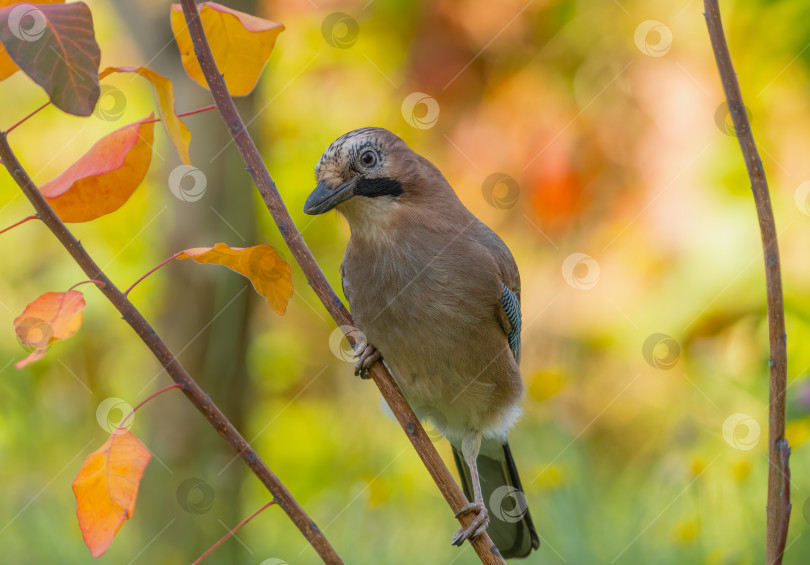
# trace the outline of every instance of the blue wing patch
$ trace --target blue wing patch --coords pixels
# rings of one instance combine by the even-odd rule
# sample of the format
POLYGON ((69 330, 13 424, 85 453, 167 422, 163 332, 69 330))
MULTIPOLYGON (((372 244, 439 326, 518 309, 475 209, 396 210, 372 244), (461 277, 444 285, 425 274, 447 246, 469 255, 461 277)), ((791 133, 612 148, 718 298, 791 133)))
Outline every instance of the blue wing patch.
POLYGON ((504 284, 502 284, 503 290, 501 298, 502 306, 511 324, 511 330, 508 335, 508 341, 515 360, 519 363, 521 346, 520 342, 521 324, 521 315, 520 304, 515 294, 504 284))

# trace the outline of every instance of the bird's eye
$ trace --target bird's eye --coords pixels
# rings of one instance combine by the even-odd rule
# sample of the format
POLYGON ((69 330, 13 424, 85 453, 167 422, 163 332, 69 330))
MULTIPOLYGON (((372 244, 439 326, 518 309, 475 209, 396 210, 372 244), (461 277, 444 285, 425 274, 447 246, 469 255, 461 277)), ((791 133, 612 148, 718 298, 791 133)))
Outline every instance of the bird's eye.
POLYGON ((371 151, 367 151, 362 154, 360 159, 362 163, 366 167, 373 167, 377 162, 377 156, 375 152, 371 151))

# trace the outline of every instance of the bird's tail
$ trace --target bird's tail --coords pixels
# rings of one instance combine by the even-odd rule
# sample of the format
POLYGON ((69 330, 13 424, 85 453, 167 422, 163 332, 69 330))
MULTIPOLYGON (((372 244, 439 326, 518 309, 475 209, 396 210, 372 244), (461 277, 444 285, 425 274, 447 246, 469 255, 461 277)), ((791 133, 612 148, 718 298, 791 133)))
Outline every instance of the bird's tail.
MULTIPOLYGON (((504 441, 485 439, 482 443, 477 462, 483 497, 490 516, 490 523, 487 532, 504 558, 522 558, 528 556, 531 551, 539 547, 539 540, 528 509, 527 502, 508 442, 504 441)), ((458 468, 462 486, 467 499, 473 501, 473 492, 470 472, 459 449, 453 446, 453 455, 458 468)))

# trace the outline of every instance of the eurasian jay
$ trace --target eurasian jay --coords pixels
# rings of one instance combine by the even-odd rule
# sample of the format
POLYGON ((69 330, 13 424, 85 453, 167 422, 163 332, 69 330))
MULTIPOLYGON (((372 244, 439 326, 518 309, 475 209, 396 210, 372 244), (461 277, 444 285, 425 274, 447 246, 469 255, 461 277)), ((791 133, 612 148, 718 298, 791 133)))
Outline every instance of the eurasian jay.
POLYGON ((471 502, 460 511, 477 513, 469 528, 460 528, 451 540, 457 546, 487 530, 503 557, 525 557, 539 544, 506 435, 519 417, 523 387, 519 370, 521 321, 519 272, 506 244, 463 205, 438 169, 386 129, 369 127, 349 132, 330 144, 315 167, 317 186, 305 202, 305 213, 315 215, 335 209, 347 219, 351 234, 341 267, 343 288, 356 324, 365 337, 355 351, 358 361, 355 371, 362 375, 381 356, 419 418, 430 421, 450 441, 464 491, 471 502), (496 515, 491 523, 489 509, 496 515))

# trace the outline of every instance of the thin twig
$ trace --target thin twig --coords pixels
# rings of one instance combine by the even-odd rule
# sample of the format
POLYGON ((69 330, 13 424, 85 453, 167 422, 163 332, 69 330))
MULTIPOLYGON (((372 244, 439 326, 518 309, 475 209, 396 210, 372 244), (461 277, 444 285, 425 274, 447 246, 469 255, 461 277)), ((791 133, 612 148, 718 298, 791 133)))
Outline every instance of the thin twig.
POLYGON ((227 533, 217 542, 190 565, 198 565, 203 559, 209 555, 218 547, 233 535, 240 529, 264 510, 272 505, 277 504, 274 500, 267 503, 260 508, 241 522, 227 533))
POLYGON ((133 283, 123 294, 126 296, 131 292, 133 288, 141 282, 150 275, 176 258, 182 252, 177 252, 150 270, 133 283))
POLYGON ((77 283, 73 285, 69 288, 67 292, 71 291, 77 287, 84 284, 88 284, 92 283, 97 285, 100 288, 104 288, 105 283, 103 281, 95 280, 86 280, 77 283))
MULTIPOLYGON (((354 325, 351 316, 328 282, 292 220, 261 156, 236 109, 234 102, 214 61, 197 9, 195 0, 181 0, 182 8, 200 66, 224 121, 251 175, 283 238, 305 275, 309 283, 337 325, 344 328, 344 333, 351 344, 355 345, 354 325)), ((390 374, 383 364, 378 362, 371 367, 369 373, 454 513, 458 513, 468 502, 390 374)), ((503 559, 488 535, 484 533, 471 542, 481 561, 486 564, 504 564, 503 559)), ((475 516, 470 513, 464 513, 457 518, 466 528, 475 516)))
POLYGON ((170 390, 177 388, 183 388, 183 385, 178 383, 164 387, 164 388, 151 395, 142 401, 136 406, 122 419, 118 425, 117 429, 122 429, 125 425, 129 418, 133 416, 135 412, 147 403, 157 397, 170 390))
POLYGON ((38 219, 40 218, 36 215, 31 215, 7 227, 0 230, 0 235, 10 230, 31 220, 38 219))
POLYGON ((43 222, 52 232, 90 279, 104 283, 101 291, 119 311, 126 322, 130 325, 149 348, 173 380, 182 386, 183 391, 190 401, 238 454, 271 494, 326 563, 331 564, 343 564, 342 560, 316 525, 290 493, 216 405, 192 378, 150 324, 98 266, 53 210, 21 165, 9 144, 5 133, 0 132, 0 158, 6 168, 32 204, 43 222))
POLYGON ((710 38, 734 127, 744 158, 750 181, 759 222, 765 266, 770 353, 769 456, 769 470, 767 512, 766 564, 771 565, 781 565, 785 550, 791 506, 790 500, 789 463, 790 448, 785 438, 787 357, 784 310, 777 232, 765 173, 755 143, 730 55, 722 24, 717 0, 704 0, 705 16, 710 38))
POLYGON ((42 110, 51 104, 51 102, 49 99, 47 102, 30 113, 13 125, 6 130, 5 132, 6 136, 19 126, 42 110))

